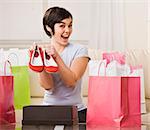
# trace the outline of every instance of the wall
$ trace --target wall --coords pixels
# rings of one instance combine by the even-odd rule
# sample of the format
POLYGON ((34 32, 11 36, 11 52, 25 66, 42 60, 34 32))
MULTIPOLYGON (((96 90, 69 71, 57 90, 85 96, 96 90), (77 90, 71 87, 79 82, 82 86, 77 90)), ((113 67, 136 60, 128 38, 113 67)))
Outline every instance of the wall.
POLYGON ((0 39, 3 40, 28 40, 37 39, 37 40, 41 39, 42 26, 41 22, 42 22, 41 16, 42 18, 42 0, 38 0, 38 2, 26 1, 24 0, 20 1, 16 1, 12 0, 12 1, 5 0, 5 2, 1 2, 0 7, 0 19, 1 17, 0 26, 1 27, 0 34, 0 39))
MULTIPOLYGON (((90 31, 90 27, 93 25, 90 25, 90 19, 92 22, 92 17, 93 13, 91 13, 92 5, 92 0, 85 1, 77 0, 78 1, 70 0, 65 0, 61 1, 55 0, 38 0, 38 2, 33 0, 21 0, 23 1, 15 0, 5 0, 0 2, 0 20, 0 34, 0 48, 3 47, 9 48, 10 47, 28 47, 35 41, 41 42, 49 40, 45 34, 42 28, 42 19, 43 13, 49 6, 58 5, 66 7, 73 14, 74 18, 74 31, 72 36, 71 41, 75 43, 80 43, 91 46, 94 46, 94 43, 89 43, 89 39, 93 38, 89 35, 90 31)), ((147 4, 148 0, 124 0, 124 6, 125 40, 125 44, 126 48, 130 49, 137 48, 145 48, 150 47, 148 40, 148 31, 150 28, 150 26, 148 30, 148 25, 147 18, 148 8, 147 4)))
POLYGON ((148 38, 148 48, 150 48, 150 1, 148 1, 148 20, 147 18, 148 22, 148 36, 147 34, 148 38))
POLYGON ((88 22, 90 17, 89 16, 90 13, 88 12, 90 3, 84 2, 76 2, 70 1, 69 3, 66 1, 59 2, 44 0, 32 1, 34 0, 23 0, 21 1, 17 0, 13 0, 11 1, 7 0, 5 1, 0 1, 0 19, 2 19, 0 22, 0 47, 6 47, 4 48, 15 47, 29 47, 34 41, 39 42, 44 42, 49 40, 49 39, 43 30, 42 23, 42 18, 44 13, 48 7, 56 5, 65 7, 73 14, 74 20, 74 30, 71 39, 72 42, 86 44, 87 46, 89 37, 88 32, 88 26, 89 28, 88 22), (83 31, 78 31, 81 30, 83 31))
POLYGON ((125 34, 126 44, 126 48, 130 49, 143 48, 148 48, 148 24, 147 20, 148 14, 147 16, 148 11, 148 7, 147 0, 140 0, 136 1, 130 0, 132 1, 126 0, 124 1, 126 1, 124 5, 125 11, 125 34))

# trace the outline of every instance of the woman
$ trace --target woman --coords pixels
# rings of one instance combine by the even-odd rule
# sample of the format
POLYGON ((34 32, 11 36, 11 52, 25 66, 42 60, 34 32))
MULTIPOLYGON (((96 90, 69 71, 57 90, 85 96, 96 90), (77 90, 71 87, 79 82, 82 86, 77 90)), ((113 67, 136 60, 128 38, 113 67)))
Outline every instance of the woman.
POLYGON ((59 69, 58 72, 54 73, 49 73, 44 70, 40 73, 39 74, 39 80, 41 85, 45 90, 44 100, 43 103, 47 105, 76 105, 78 109, 79 122, 85 122, 86 120, 86 108, 84 104, 82 103, 81 90, 81 79, 86 69, 89 60, 88 53, 86 48, 80 45, 75 45, 68 42, 70 36, 72 32, 72 28, 73 20, 72 15, 66 9, 58 7, 52 7, 47 10, 43 18, 43 26, 46 33, 50 38, 50 44, 44 46, 46 53, 54 58, 56 63, 57 63, 59 69))

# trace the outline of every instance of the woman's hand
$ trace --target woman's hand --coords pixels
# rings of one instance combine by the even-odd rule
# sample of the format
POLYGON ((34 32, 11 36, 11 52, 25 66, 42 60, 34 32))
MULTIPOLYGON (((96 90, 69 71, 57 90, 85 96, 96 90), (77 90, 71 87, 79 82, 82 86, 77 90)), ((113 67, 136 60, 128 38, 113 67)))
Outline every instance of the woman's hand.
POLYGON ((54 58, 57 58, 59 55, 54 46, 50 44, 48 45, 44 45, 44 50, 45 48, 46 53, 54 58))
POLYGON ((34 42, 32 45, 33 46, 30 46, 29 50, 35 50, 37 46, 38 48, 38 45, 34 42))

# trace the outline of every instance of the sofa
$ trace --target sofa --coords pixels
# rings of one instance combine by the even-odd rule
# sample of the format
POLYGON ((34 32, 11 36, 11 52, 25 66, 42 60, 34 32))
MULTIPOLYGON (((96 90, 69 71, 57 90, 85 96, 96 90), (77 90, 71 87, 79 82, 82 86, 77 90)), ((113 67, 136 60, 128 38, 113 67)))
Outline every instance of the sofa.
MULTIPOLYGON (((142 65, 144 69, 144 85, 145 89, 146 109, 147 112, 150 112, 150 66, 149 68, 150 62, 150 50, 148 49, 136 49, 134 50, 126 50, 123 52, 126 56, 126 60, 127 64, 138 65, 142 65)), ((30 70, 29 69, 30 83, 30 87, 31 99, 34 101, 37 99, 41 99, 40 101, 42 101, 42 99, 44 93, 44 89, 41 87, 40 86, 38 82, 38 78, 36 73, 30 70)), ((88 89, 88 76, 89 78, 88 70, 88 66, 86 70, 86 71, 83 76, 82 89, 83 100, 87 105, 88 89)), ((98 60, 102 59, 102 54, 104 51, 93 49, 88 49, 88 51, 89 55, 92 60, 98 60)), ((37 102, 32 102, 32 103, 36 103, 37 102)))

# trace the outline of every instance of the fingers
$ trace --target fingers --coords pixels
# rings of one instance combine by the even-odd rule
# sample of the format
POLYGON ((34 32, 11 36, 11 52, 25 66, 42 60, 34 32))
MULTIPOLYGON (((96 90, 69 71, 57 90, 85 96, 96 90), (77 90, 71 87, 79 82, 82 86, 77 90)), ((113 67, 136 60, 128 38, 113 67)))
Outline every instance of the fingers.
POLYGON ((57 53, 53 45, 46 45, 45 49, 47 54, 51 56, 56 57, 57 55, 57 53))
POLYGON ((38 44, 34 42, 32 46, 30 47, 29 51, 35 50, 37 47, 40 48, 42 48, 42 51, 45 52, 45 50, 47 54, 51 56, 56 57, 58 54, 54 46, 50 44, 40 45, 38 45, 38 44))
POLYGON ((37 49, 36 48, 37 44, 34 42, 32 46, 30 46, 29 51, 37 49))

